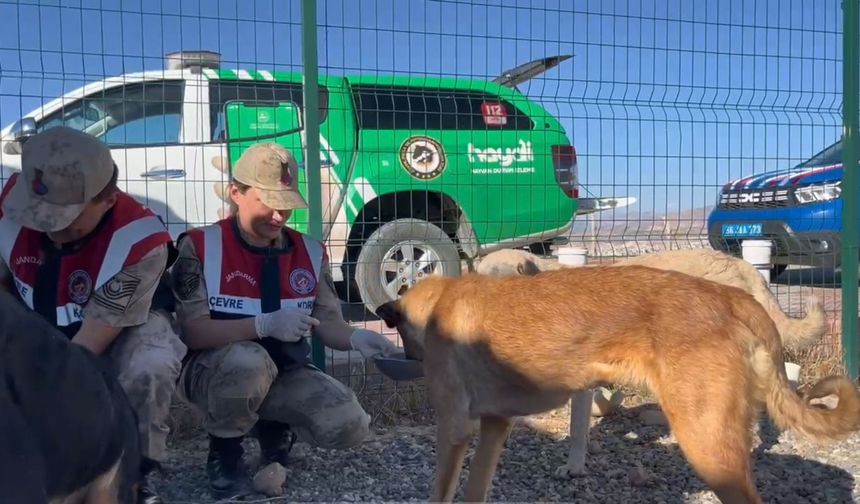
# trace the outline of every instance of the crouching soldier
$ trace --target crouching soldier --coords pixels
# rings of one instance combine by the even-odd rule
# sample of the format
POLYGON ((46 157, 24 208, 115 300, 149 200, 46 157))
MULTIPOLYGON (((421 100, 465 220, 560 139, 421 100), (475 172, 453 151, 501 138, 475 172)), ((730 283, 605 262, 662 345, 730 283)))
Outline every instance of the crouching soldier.
POLYGON ((318 446, 334 448, 353 446, 367 436, 370 419, 348 387, 310 364, 308 337, 313 331, 330 349, 359 351, 365 358, 397 350, 393 343, 377 332, 354 328, 345 322, 330 276, 323 244, 284 225, 294 209, 308 207, 297 189, 297 164, 293 156, 281 146, 271 143, 254 145, 238 160, 229 190, 234 214, 213 224, 189 231, 178 239, 179 256, 171 272, 177 315, 183 338, 190 351, 179 382, 180 395, 202 412, 210 443, 207 467, 211 488, 216 495, 232 490, 241 479, 242 439, 254 430, 261 446, 264 463, 279 462, 283 464, 296 437, 318 446))
POLYGON ((43 131, 23 143, 21 172, 12 175, 0 194, 0 255, 3 262, 0 277, 9 276, 12 289, 29 308, 36 311, 73 341, 110 361, 138 417, 142 453, 144 482, 139 491, 139 502, 147 504, 162 502, 146 482, 145 476, 165 459, 170 403, 186 349, 172 325, 172 317, 154 297, 166 268, 175 254, 170 235, 159 217, 117 187, 118 170, 106 145, 91 135, 62 126, 43 131))

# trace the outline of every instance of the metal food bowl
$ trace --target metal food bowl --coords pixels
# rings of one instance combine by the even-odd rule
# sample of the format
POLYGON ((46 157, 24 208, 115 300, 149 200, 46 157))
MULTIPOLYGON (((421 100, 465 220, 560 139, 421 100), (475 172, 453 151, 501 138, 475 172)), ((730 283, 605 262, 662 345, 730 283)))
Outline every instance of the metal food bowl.
POLYGON ((373 358, 374 363, 381 373, 394 380, 401 381, 413 380, 423 376, 423 364, 421 361, 407 358, 404 351, 388 355, 378 355, 373 358))

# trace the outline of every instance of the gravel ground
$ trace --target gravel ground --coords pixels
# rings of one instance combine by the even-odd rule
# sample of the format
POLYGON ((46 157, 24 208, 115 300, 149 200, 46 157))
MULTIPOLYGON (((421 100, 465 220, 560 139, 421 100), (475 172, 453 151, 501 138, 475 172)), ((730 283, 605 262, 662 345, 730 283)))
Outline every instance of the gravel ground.
MULTIPOLYGON (((627 398, 622 409, 607 417, 592 419, 592 449, 587 462, 588 476, 563 479, 554 475, 557 467, 564 463, 567 453, 568 410, 562 409, 521 421, 506 444, 490 496, 491 501, 524 502, 558 502, 717 503, 717 499, 691 471, 665 426, 644 425, 639 414, 654 406, 627 398)), ((434 467, 434 433, 431 425, 378 429, 364 444, 350 450, 332 451, 296 444, 292 463, 288 466, 284 496, 270 499, 249 490, 239 497, 221 502, 372 502, 427 501, 434 467)), ((802 441, 791 433, 776 434, 768 423, 758 430, 760 443, 754 454, 757 486, 765 502, 796 503, 860 503, 860 433, 839 444, 818 446, 802 441)), ((202 435, 195 434, 173 442, 165 473, 155 480, 164 498, 172 504, 218 502, 208 495, 205 472, 206 442, 202 435)), ((253 440, 247 442, 246 460, 253 467, 258 449, 253 440)), ((462 477, 467 476, 469 451, 462 477)))

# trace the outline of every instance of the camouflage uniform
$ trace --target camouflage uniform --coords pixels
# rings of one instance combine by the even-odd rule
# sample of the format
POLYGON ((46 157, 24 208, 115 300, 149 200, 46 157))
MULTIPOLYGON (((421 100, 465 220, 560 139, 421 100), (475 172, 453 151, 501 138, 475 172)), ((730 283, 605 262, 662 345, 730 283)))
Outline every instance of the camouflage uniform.
MULTIPOLYGON (((179 384, 179 395, 204 413, 204 429, 212 435, 225 438, 238 437, 251 431, 258 419, 272 420, 288 424, 298 435, 299 439, 320 447, 343 448, 357 444, 368 434, 370 417, 360 405, 353 391, 344 384, 310 365, 278 374, 278 369, 264 348, 255 341, 233 342, 221 348, 193 352, 183 369, 179 384)), ((208 297, 201 264, 190 239, 184 238, 178 243, 179 257, 172 271, 177 317, 180 322, 209 315, 208 297)), ((324 331, 353 331, 352 327, 343 320, 340 305, 329 274, 325 272, 312 315, 322 322, 314 329, 319 335, 324 331)))
POLYGON ((85 317, 94 318, 105 324, 125 328, 106 351, 106 356, 117 373, 118 379, 137 414, 142 454, 155 461, 162 462, 166 459, 166 443, 169 430, 167 423, 174 391, 181 371, 181 363, 187 352, 187 348, 181 340, 173 316, 163 309, 151 309, 153 295, 166 265, 167 249, 163 245, 139 263, 121 272, 126 275, 132 275, 141 280, 137 291, 130 296, 128 305, 121 309, 113 302, 109 307, 98 302, 100 294, 97 290, 92 301, 84 308, 85 317))

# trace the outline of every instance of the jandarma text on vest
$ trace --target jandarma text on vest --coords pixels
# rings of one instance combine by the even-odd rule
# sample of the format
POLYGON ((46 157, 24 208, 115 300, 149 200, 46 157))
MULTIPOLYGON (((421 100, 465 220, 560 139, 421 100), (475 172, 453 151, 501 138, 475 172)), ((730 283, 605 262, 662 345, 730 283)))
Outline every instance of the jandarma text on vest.
POLYGON ((236 270, 226 276, 226 281, 227 283, 231 282, 234 278, 242 278, 248 281, 252 286, 256 286, 257 282, 250 274, 237 270, 236 270))

